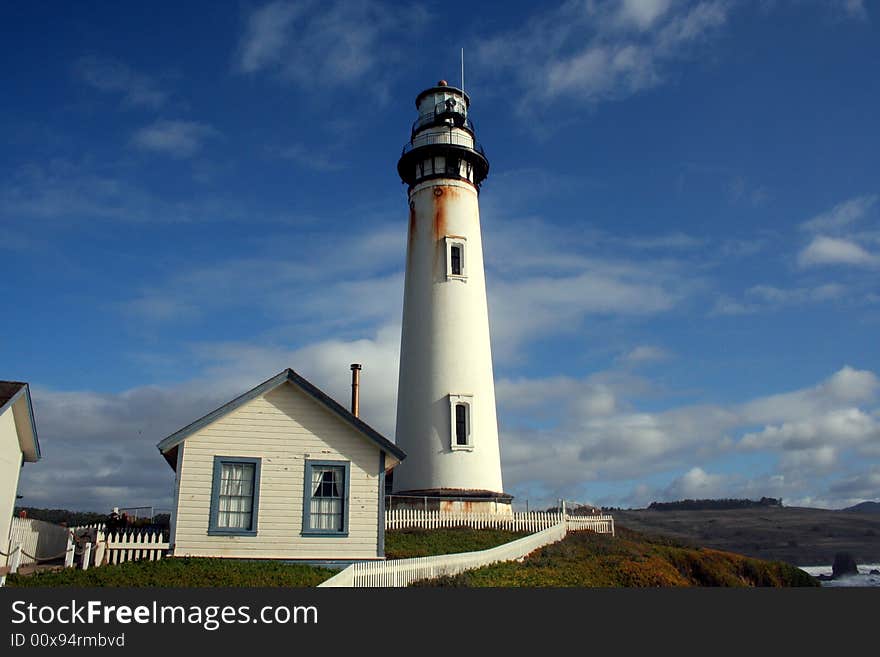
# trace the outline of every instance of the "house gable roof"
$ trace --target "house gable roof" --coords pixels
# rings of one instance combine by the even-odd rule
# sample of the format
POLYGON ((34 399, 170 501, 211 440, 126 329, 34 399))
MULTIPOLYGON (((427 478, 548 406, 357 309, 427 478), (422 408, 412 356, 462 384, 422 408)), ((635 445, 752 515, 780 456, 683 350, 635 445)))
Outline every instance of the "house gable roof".
POLYGON ((34 417, 29 388, 27 382, 7 381, 0 381, 0 415, 10 408, 13 412, 20 447, 26 461, 35 462, 41 458, 41 452, 34 417))
POLYGON ((390 454, 401 462, 406 456, 405 452, 387 439, 321 390, 291 369, 287 368, 278 374, 160 441, 156 446, 176 471, 176 463, 169 457, 171 452, 188 437, 200 429, 210 424, 252 400, 288 382, 294 385, 320 403, 375 444, 384 452, 390 454))

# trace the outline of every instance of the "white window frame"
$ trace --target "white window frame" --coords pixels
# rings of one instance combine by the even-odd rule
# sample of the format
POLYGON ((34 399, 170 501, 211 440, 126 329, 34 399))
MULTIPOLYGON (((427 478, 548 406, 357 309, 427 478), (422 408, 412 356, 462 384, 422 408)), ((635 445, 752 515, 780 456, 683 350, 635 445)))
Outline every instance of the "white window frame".
POLYGON ((467 275, 468 256, 467 251, 467 238, 463 236, 454 236, 450 235, 445 237, 446 259, 446 274, 447 280, 467 280, 467 275), (455 245, 460 248, 461 274, 452 274, 452 249, 455 245))
POLYGON ((449 394, 450 410, 450 446, 453 451, 472 451, 474 448, 473 424, 474 418, 473 394, 449 394), (456 406, 463 403, 467 409, 466 417, 467 435, 467 443, 463 445, 457 444, 456 427, 456 406))

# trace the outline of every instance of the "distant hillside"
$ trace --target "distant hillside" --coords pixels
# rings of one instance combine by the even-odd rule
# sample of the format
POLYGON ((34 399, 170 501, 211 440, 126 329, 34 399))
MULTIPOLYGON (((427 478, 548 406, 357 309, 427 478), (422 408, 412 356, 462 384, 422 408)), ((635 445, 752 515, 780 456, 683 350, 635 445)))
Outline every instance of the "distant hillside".
POLYGON ((570 532, 562 541, 544 547, 532 553, 524 560, 499 563, 456 575, 418 582, 414 586, 515 587, 718 587, 766 587, 817 586, 818 582, 805 572, 784 563, 749 558, 739 554, 686 545, 665 537, 645 535, 620 527, 615 537, 587 532, 570 532))
POLYGON ((613 512, 615 524, 645 533, 665 535, 711 548, 738 553, 757 558, 783 561, 796 565, 820 565, 832 563, 837 552, 850 552, 859 564, 880 563, 880 513, 845 513, 837 510, 790 507, 764 507, 747 509, 713 510, 672 510, 660 512, 648 509, 613 512))
POLYGON ((647 509, 658 511, 695 510, 718 510, 775 507, 782 507, 782 499, 763 497, 759 500, 743 499, 689 499, 670 502, 652 502, 647 509))
POLYGON ((872 501, 866 501, 850 507, 840 510, 846 512, 867 513, 875 514, 880 513, 880 503, 872 501))

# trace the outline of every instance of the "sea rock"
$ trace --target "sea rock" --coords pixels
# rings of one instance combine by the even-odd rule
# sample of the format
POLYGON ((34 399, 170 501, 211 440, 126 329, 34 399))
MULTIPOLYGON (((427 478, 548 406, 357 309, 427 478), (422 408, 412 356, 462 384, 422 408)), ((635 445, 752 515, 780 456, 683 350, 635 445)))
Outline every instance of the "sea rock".
POLYGON ((832 576, 835 578, 851 575, 858 574, 858 570, 856 562, 852 555, 847 552, 838 552, 835 556, 832 568, 832 576))
POLYGON ((876 569, 871 569, 869 572, 870 575, 880 575, 880 570, 876 569))

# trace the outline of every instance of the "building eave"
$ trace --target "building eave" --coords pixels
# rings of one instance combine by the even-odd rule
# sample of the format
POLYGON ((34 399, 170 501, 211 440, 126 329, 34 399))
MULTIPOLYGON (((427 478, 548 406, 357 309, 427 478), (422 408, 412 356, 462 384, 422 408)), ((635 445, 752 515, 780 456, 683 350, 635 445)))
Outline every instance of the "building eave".
POLYGON ((42 456, 38 437, 29 386, 26 382, 4 382, 20 385, 19 389, 0 406, 0 415, 10 409, 13 413, 20 449, 26 462, 38 462, 42 456))

